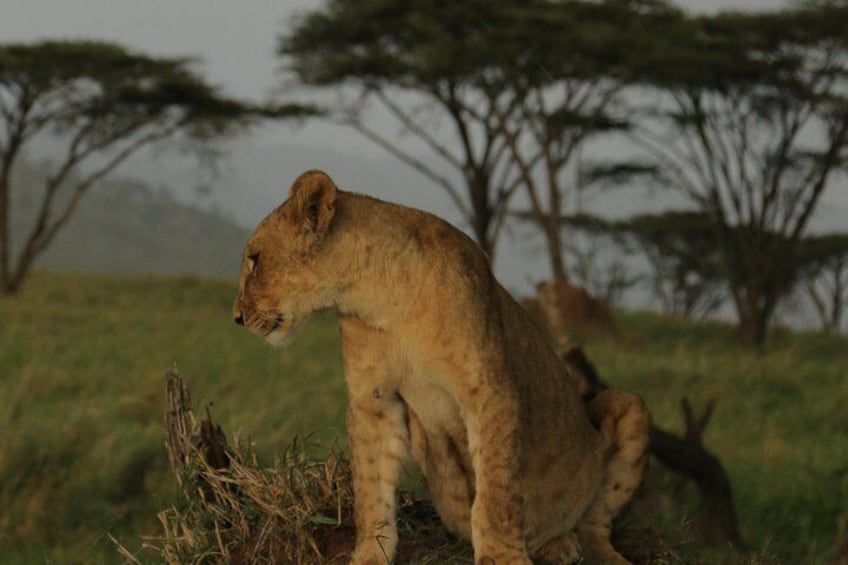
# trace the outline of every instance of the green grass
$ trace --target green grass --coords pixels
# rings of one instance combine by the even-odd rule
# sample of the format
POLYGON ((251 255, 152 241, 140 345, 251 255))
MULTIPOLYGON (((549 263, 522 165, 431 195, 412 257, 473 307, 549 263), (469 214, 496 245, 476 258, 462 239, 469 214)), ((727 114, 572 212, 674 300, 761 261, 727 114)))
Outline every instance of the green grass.
MULTIPOLYGON (((337 329, 332 315, 317 316, 286 350, 274 350, 229 321, 234 284, 190 279, 112 278, 37 273, 19 296, 0 300, 0 551, 3 563, 111 563, 121 561, 105 535, 110 532, 129 548, 138 547, 140 533, 156 533, 155 513, 171 504, 176 491, 162 444, 163 371, 176 364, 191 385, 198 414, 208 405, 226 432, 248 435, 268 462, 298 435, 326 445, 342 438, 345 394, 337 329)), ((809 334, 778 333, 765 356, 742 349, 731 327, 722 324, 683 322, 645 313, 621 313, 624 344, 600 338, 584 345, 606 380, 644 395, 658 424, 673 431, 683 429, 679 401, 685 394, 699 406, 712 396, 718 399, 717 410, 705 436, 706 445, 725 463, 734 487, 743 535, 751 547, 790 563, 821 563, 834 549, 842 518, 848 511, 848 339, 809 334)), ((656 517, 657 523, 674 532, 686 518, 685 504, 656 517)), ((704 552, 698 545, 687 544, 695 556, 704 552)))
POLYGON ((132 534, 155 531, 155 514, 169 503, 175 491, 163 447, 162 408, 165 370, 177 364, 195 392, 194 404, 200 413, 207 404, 226 431, 248 434, 268 461, 296 435, 315 434, 315 441, 329 443, 343 432, 344 389, 338 336, 328 315, 305 327, 293 349, 275 351, 229 321, 234 284, 183 279, 119 278, 36 274, 20 296, 0 301, 0 522, 0 553, 19 552, 21 562, 96 562, 105 558, 118 561, 104 533, 113 532, 130 546, 139 544, 132 534))
MULTIPOLYGON (((704 435, 705 445, 721 459, 731 477, 743 536, 753 549, 774 556, 787 563, 821 563, 833 552, 844 518, 848 516, 848 342, 845 338, 778 331, 764 356, 741 347, 733 328, 724 324, 673 320, 646 313, 623 314, 619 319, 629 342, 625 348, 608 340, 587 344, 587 353, 608 381, 641 394, 648 404, 656 424, 669 430, 684 431, 680 400, 685 396, 693 400, 697 411, 710 398, 717 398, 716 412, 704 435)), ((685 520, 683 511, 665 519, 685 520)))

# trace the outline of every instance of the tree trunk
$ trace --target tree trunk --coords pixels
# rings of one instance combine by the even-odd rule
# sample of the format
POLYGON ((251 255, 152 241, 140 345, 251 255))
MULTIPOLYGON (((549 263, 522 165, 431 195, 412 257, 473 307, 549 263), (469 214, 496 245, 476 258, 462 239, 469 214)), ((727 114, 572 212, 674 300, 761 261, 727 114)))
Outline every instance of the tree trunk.
POLYGON ((10 295, 17 293, 20 289, 23 282, 29 273, 32 267, 37 254, 36 252, 27 246, 21 253, 14 271, 10 273, 5 289, 5 294, 10 295))
POLYGON ((738 327, 744 344, 760 352, 765 348, 769 324, 779 297, 777 288, 767 279, 769 275, 765 272, 770 265, 751 265, 752 257, 757 252, 753 250, 746 256, 740 255, 738 251, 734 251, 731 243, 729 247, 724 240, 721 250, 727 285, 738 316, 738 327), (769 295, 763 296, 764 291, 769 295))
POLYGON ((492 222, 495 214, 489 199, 490 183, 488 176, 483 170, 476 169, 467 174, 467 181, 470 192, 473 217, 472 222, 472 228, 475 239, 489 259, 490 263, 494 263, 495 242, 491 229, 492 222))
POLYGON ((10 210, 9 185, 8 180, 0 177, 0 292, 5 295, 12 294, 9 284, 9 272, 10 250, 11 249, 9 220, 10 210))
POLYGON ((764 351, 767 342, 768 329, 780 296, 776 288, 769 289, 766 296, 758 295, 749 288, 743 289, 744 299, 741 305, 737 303, 737 307, 742 335, 745 344, 758 351, 764 351))
POLYGON ((745 313, 744 316, 740 313, 740 327, 745 344, 759 351, 764 350, 767 336, 768 318, 763 311, 755 311, 745 313))
POLYGON ((547 241, 547 247, 552 271, 553 281, 568 281, 568 279, 563 258, 563 247, 559 229, 558 218, 553 218, 549 215, 540 219, 545 237, 547 241))
POLYGON ((764 306, 777 302, 762 296, 763 289, 769 286, 767 271, 771 272, 773 264, 765 257, 767 250, 760 247, 748 236, 735 231, 726 223, 722 216, 717 222, 716 232, 726 283, 735 308, 737 312, 738 326, 742 341, 748 346, 759 351, 763 350, 766 342, 768 323, 773 312, 773 306, 768 309, 764 306), (765 280, 765 285, 759 284, 765 280))
POLYGON ((489 231, 490 220, 475 216, 472 227, 475 240, 489 259, 490 264, 494 264, 495 243, 490 236, 489 231))
POLYGON ((13 165, 23 143, 23 127, 20 122, 7 141, 0 163, 0 294, 7 295, 15 294, 21 284, 13 282, 11 268, 12 256, 11 228, 10 224, 12 179, 13 165))
POLYGON ((846 281, 843 280, 843 275, 845 271, 845 267, 848 266, 848 258, 844 258, 838 262, 834 269, 831 315, 829 322, 830 328, 830 333, 837 334, 840 332, 843 313, 845 309, 844 301, 846 281))
POLYGON ((546 159, 547 184, 549 212, 542 215, 543 227, 548 243, 548 248, 554 281, 569 281, 566 271, 563 258, 563 250, 560 220, 562 216, 562 195, 557 182, 558 175, 561 165, 556 165, 553 161, 548 146, 545 150, 546 159))
POLYGON ((12 161, 15 155, 13 146, 6 151, 0 163, 0 291, 4 294, 11 294, 8 289, 9 277, 9 267, 11 248, 10 235, 10 221, 11 205, 10 194, 12 161))

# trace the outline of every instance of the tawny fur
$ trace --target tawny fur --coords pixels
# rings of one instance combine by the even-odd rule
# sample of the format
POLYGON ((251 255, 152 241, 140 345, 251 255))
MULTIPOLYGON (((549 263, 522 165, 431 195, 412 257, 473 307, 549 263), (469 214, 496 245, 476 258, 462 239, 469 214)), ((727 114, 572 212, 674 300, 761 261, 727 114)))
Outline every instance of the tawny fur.
POLYGON ((410 454, 422 469, 435 506, 448 530, 472 540, 476 563, 529 564, 531 555, 571 562, 581 550, 591 563, 627 563, 609 543, 610 524, 641 481, 648 429, 648 414, 638 397, 618 390, 605 391, 585 409, 562 363, 545 336, 494 277, 484 254, 467 236, 431 214, 339 190, 325 173, 309 170, 294 182, 287 200, 260 223, 248 241, 243 258, 239 293, 234 306, 235 319, 273 344, 281 344, 292 329, 318 309, 334 308, 339 311, 349 398, 347 421, 353 470, 357 539, 352 564, 387 563, 393 558, 397 542, 396 491, 402 468, 410 454))

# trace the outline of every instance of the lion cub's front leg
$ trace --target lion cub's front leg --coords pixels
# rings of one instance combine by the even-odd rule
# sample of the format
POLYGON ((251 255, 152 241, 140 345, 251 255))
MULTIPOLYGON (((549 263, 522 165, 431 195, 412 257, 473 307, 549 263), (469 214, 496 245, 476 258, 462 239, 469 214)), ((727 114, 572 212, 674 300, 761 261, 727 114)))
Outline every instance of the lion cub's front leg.
POLYGON ((397 393, 391 377, 391 369, 384 357, 388 349, 384 336, 354 322, 342 323, 342 333, 349 398, 346 424, 349 438, 354 491, 354 514, 356 526, 356 545, 351 563, 355 565, 385 564, 391 562, 395 554, 398 539, 396 523, 397 498, 396 494, 402 469, 409 452, 409 434, 406 418, 406 405, 397 393))
POLYGON ((354 510, 356 526, 356 546, 352 561, 356 565, 389 563, 393 559, 398 539, 396 523, 396 495, 400 474, 409 449, 409 439, 405 419, 405 406, 396 394, 388 394, 385 399, 379 388, 374 388, 369 398, 351 397, 347 415, 347 425, 350 445, 354 492, 354 510))

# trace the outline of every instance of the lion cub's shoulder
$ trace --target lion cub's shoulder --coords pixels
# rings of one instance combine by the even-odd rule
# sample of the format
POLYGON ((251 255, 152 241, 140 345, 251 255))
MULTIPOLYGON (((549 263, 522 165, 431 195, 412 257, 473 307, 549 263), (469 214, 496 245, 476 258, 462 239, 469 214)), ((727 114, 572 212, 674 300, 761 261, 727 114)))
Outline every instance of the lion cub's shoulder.
POLYGON ((355 192, 340 191, 339 196, 338 224, 341 237, 345 237, 363 229, 378 235, 386 247, 400 246, 425 256, 428 261, 440 257, 451 260, 457 267, 478 269, 484 271, 489 271, 489 261, 477 243, 463 232, 445 220, 429 212, 382 200, 372 196, 355 192))

